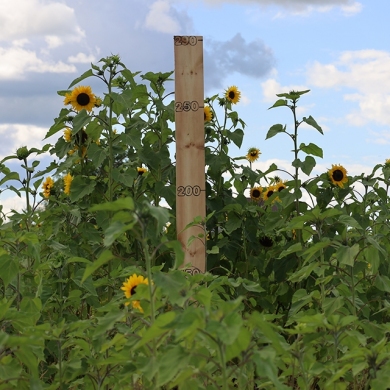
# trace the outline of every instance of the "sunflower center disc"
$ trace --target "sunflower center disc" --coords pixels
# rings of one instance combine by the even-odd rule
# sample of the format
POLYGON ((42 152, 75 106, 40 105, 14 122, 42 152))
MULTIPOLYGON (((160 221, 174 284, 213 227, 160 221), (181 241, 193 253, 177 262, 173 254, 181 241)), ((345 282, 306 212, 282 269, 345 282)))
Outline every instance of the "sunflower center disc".
POLYGON ((260 191, 258 190, 253 190, 252 195, 252 196, 256 198, 260 197, 260 191))
POLYGON ((81 106, 85 106, 89 104, 90 100, 90 98, 88 94, 84 93, 80 93, 77 97, 77 103, 81 106))
POLYGON ((131 288, 130 293, 132 297, 135 293, 136 291, 136 287, 138 286, 135 286, 131 288))
POLYGON ((280 192, 286 188, 282 186, 280 188, 279 186, 278 192, 280 192))
POLYGON ((229 98, 233 100, 234 100, 235 96, 235 92, 234 91, 230 91, 229 94, 229 98))
POLYGON ((272 196, 273 195, 273 191, 269 191, 267 194, 267 196, 268 198, 272 196))
POLYGON ((342 171, 340 170, 335 170, 332 175, 334 180, 336 181, 340 181, 342 180, 344 176, 342 171))

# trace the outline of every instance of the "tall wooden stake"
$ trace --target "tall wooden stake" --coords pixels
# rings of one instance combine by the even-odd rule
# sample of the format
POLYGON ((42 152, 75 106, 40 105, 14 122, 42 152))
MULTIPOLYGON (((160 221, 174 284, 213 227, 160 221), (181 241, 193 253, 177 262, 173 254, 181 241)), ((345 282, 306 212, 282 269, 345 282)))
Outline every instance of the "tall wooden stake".
POLYGON ((185 249, 185 264, 191 263, 192 267, 186 269, 187 272, 194 273, 205 272, 206 265, 205 231, 202 225, 193 226, 185 230, 186 226, 200 216, 204 221, 206 214, 205 191, 204 110, 203 46, 203 36, 174 36, 175 71, 175 117, 176 139, 176 212, 178 238, 185 249), (203 238, 195 238, 189 246, 188 241, 191 236, 198 237, 199 234, 203 234, 203 238))

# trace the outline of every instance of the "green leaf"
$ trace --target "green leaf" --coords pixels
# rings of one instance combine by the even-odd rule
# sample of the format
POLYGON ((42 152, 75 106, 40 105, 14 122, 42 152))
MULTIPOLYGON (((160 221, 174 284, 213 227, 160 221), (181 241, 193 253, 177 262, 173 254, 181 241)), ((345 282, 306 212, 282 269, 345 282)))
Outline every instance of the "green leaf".
POLYGON ((340 246, 336 252, 336 256, 340 264, 345 264, 353 267, 356 257, 360 250, 359 244, 355 244, 351 247, 345 246, 340 246))
POLYGON ((279 259, 281 259, 286 256, 292 253, 298 252, 298 251, 302 250, 302 246, 301 243, 296 243, 292 245, 285 250, 282 251, 278 258, 279 259))
POLYGON ((303 121, 309 125, 313 127, 317 130, 322 134, 323 134, 323 130, 322 129, 317 123, 312 116, 307 117, 309 118, 303 117, 303 121))
POLYGON ((310 154, 319 157, 323 158, 323 150, 319 147, 316 145, 312 143, 310 143, 307 145, 306 145, 303 143, 301 143, 300 147, 300 151, 301 150, 307 154, 310 154))
POLYGON ((338 218, 338 222, 345 224, 345 225, 353 227, 358 229, 362 229, 362 228, 358 222, 352 217, 347 215, 342 215, 338 218))
POLYGON ((116 257, 108 250, 104 250, 97 260, 92 263, 92 264, 87 266, 85 269, 84 274, 81 280, 81 284, 82 283, 94 272, 109 261, 116 257))
POLYGON ((4 176, 0 182, 0 186, 4 184, 6 182, 10 180, 15 180, 20 181, 20 178, 18 173, 16 172, 10 172, 4 176))
POLYGON ((75 134, 81 129, 89 123, 92 119, 92 118, 85 109, 83 109, 74 117, 73 122, 72 134, 75 134))
POLYGON ((120 198, 112 202, 110 202, 94 205, 90 208, 90 211, 111 211, 130 210, 134 210, 134 202, 132 198, 131 197, 127 197, 125 198, 120 198))
POLYGON ((88 148, 88 158, 91 159, 92 164, 96 167, 94 168, 99 168, 107 156, 107 150, 94 143, 92 143, 88 148))
POLYGON ((139 342, 132 348, 137 349, 144 345, 150 341, 160 336, 168 331, 167 325, 171 324, 176 317, 176 313, 172 311, 164 313, 157 317, 155 321, 144 333, 142 337, 139 342))
POLYGON ((92 69, 89 69, 80 76, 72 81, 73 82, 69 85, 68 89, 72 88, 72 87, 80 82, 85 79, 94 75, 92 69))
POLYGON ((8 254, 3 252, 0 256, 0 277, 3 281, 4 287, 6 288, 9 284, 16 276, 18 273, 19 269, 18 265, 17 258, 12 257, 8 254))
POLYGON ((240 148, 241 147, 244 135, 244 131, 241 129, 236 129, 235 131, 230 133, 229 138, 233 141, 235 145, 240 148))
POLYGON ((311 91, 309 90, 305 90, 303 91, 290 91, 289 93, 285 93, 277 94, 275 95, 279 97, 284 97, 291 100, 295 100, 300 97, 300 96, 309 92, 311 91))
POLYGON ((385 292, 390 293, 390 280, 387 276, 383 275, 377 275, 375 279, 374 286, 380 290, 385 292))
POLYGON ((306 156, 305 160, 302 164, 301 169, 306 175, 310 175, 311 172, 314 167, 315 167, 316 163, 315 159, 314 158, 310 156, 306 156))
POLYGON ((283 99, 279 99, 273 104, 274 105, 268 108, 271 109, 277 107, 283 106, 287 106, 287 100, 283 99))
POLYGON ((282 126, 281 124, 275 124, 277 125, 273 125, 269 130, 267 134, 266 139, 270 139, 271 138, 277 134, 280 133, 285 132, 286 126, 282 126))
POLYGON ((85 177, 79 176, 75 176, 72 182, 70 196, 71 201, 74 202, 78 200, 84 196, 92 193, 95 187, 96 183, 96 181, 85 177))

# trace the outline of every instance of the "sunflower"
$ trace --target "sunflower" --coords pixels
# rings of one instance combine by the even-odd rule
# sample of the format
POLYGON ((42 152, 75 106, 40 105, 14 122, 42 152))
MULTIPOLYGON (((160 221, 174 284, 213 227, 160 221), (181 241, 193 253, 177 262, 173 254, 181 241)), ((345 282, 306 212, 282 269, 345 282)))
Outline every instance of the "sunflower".
POLYGON ((67 173, 63 180, 64 180, 64 193, 68 195, 70 194, 70 189, 73 178, 74 177, 69 174, 71 173, 67 173))
POLYGON ((44 181, 42 186, 43 192, 44 197, 47 198, 50 196, 51 189, 54 185, 54 182, 51 177, 47 177, 45 181, 44 181))
POLYGON ((137 167, 137 171, 139 176, 141 176, 148 171, 146 170, 148 169, 141 167, 137 167))
POLYGON ((385 164, 385 166, 389 167, 390 165, 390 159, 386 159, 385 164))
POLYGON ((240 99, 241 93, 237 88, 236 86, 232 86, 228 88, 225 93, 225 96, 227 100, 234 104, 238 103, 240 99))
POLYGON ((264 236, 259 239, 259 243, 263 246, 267 248, 269 248, 273 246, 274 242, 272 238, 273 237, 266 236, 264 236))
POLYGON ((252 147, 251 148, 250 147, 246 156, 247 160, 251 162, 251 163, 256 161, 259 157, 261 153, 259 149, 252 147))
POLYGON ((280 180, 278 181, 277 181, 275 185, 274 184, 275 190, 276 192, 280 192, 285 189, 286 189, 286 186, 284 182, 280 180))
POLYGON ((76 111, 80 111, 85 108, 87 111, 91 111, 95 106, 97 98, 92 92, 91 86, 80 86, 75 88, 72 92, 65 95, 64 105, 71 104, 76 111))
POLYGON ((262 187, 258 186, 251 188, 250 192, 250 196, 252 200, 257 201, 259 201, 261 199, 262 195, 262 191, 263 191, 262 187))
POLYGON ((263 198, 266 202, 274 193, 275 191, 276 193, 276 186, 272 185, 268 187, 266 191, 265 191, 263 195, 263 198))
POLYGON ((333 184, 341 188, 345 187, 343 185, 348 182, 347 172, 346 170, 343 166, 339 165, 333 165, 332 163, 332 168, 328 170, 328 174, 333 184))
POLYGON ((64 131, 64 138, 66 142, 70 142, 72 137, 72 132, 70 128, 66 128, 64 131))
MULTIPOLYGON (((141 284, 143 284, 148 285, 149 283, 147 278, 145 278, 141 275, 137 276, 138 275, 134 274, 128 278, 123 284, 121 288, 124 292, 126 298, 130 298, 134 295, 136 294, 136 287, 141 284)), ((140 310, 142 313, 143 311, 139 301, 135 300, 131 302, 133 308, 140 310)), ((129 305, 128 301, 125 306, 129 305)))
POLYGON ((212 120, 213 116, 210 106, 204 106, 204 122, 208 122, 212 120))

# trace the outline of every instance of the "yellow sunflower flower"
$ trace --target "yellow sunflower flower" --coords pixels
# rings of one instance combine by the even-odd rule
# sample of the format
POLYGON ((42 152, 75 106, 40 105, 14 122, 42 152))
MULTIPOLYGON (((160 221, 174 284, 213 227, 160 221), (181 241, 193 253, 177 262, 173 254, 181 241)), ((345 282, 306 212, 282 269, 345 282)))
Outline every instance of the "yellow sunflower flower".
POLYGON ((76 111, 80 111, 83 109, 90 111, 95 107, 96 101, 96 96, 92 92, 91 86, 77 86, 72 92, 65 95, 64 105, 71 104, 76 111))
POLYGON ((250 196, 252 200, 257 201, 259 201, 261 199, 262 195, 262 191, 263 191, 262 187, 258 186, 254 186, 256 187, 251 188, 250 192, 250 196))
POLYGON ((70 128, 66 128, 64 131, 64 138, 66 142, 70 142, 72 137, 72 132, 70 128))
POLYGON ((64 193, 67 195, 71 194, 70 193, 70 189, 73 178, 74 177, 69 174, 71 173, 67 173, 63 180, 64 180, 64 193))
POLYGON ((285 189, 286 189, 286 185, 283 181, 279 181, 274 185, 275 189, 275 192, 280 192, 285 189))
POLYGON ((256 148, 252 147, 251 148, 250 147, 246 156, 247 160, 251 162, 252 163, 256 161, 259 157, 261 154, 260 150, 256 148))
POLYGON ((233 104, 235 104, 239 102, 241 95, 241 93, 236 86, 231 86, 226 90, 225 95, 226 99, 232 103, 233 104))
POLYGON ((44 197, 47 198, 50 196, 51 189, 54 185, 54 182, 51 177, 47 177, 45 181, 44 181, 42 185, 43 193, 44 197))
POLYGON ((264 201, 267 201, 274 193, 275 191, 276 193, 276 189, 274 185, 270 185, 264 193, 263 196, 264 201))
POLYGON ((386 159, 385 164, 385 166, 389 167, 390 165, 390 159, 386 159))
POLYGON ((341 165, 333 165, 332 163, 332 168, 328 170, 328 173, 329 177, 333 184, 342 188, 344 187, 344 184, 348 182, 347 172, 345 168, 341 165))
POLYGON ((212 120, 213 116, 210 106, 204 106, 204 122, 208 122, 212 120))
POLYGON ((137 167, 137 171, 139 176, 141 176, 148 171, 146 170, 148 169, 141 167, 137 167))
MULTIPOLYGON (((148 285, 149 283, 147 278, 145 278, 141 275, 134 274, 128 278, 123 284, 121 288, 124 292, 126 298, 130 298, 136 294, 136 287, 141 284, 143 284, 148 285)), ((142 312, 144 311, 143 310, 140 304, 140 301, 135 300, 131 302, 133 308, 140 310, 142 312)), ((129 305, 129 302, 126 302, 126 306, 129 305)))

